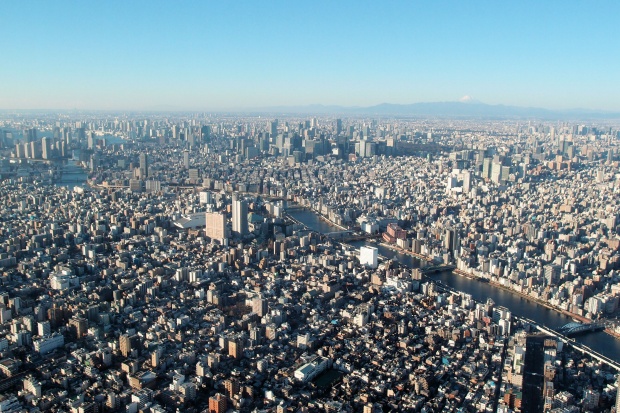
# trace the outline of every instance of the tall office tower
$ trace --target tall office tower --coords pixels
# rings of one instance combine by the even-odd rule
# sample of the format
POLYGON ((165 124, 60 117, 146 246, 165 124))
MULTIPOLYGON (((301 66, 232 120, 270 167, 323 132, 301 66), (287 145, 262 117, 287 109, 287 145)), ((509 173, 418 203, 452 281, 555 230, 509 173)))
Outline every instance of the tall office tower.
POLYGON ((239 200, 236 195, 234 195, 232 205, 232 225, 233 233, 239 236, 243 236, 248 234, 248 221, 247 217, 248 213, 248 207, 247 203, 243 200, 239 200))
POLYGON ((187 132, 187 136, 186 139, 188 144, 190 148, 195 146, 196 142, 196 140, 195 135, 191 128, 188 128, 187 132))
POLYGON ((342 131, 342 119, 336 119, 336 135, 339 135, 342 131))
POLYGON ((270 127, 269 132, 271 137, 273 137, 277 136, 277 133, 278 121, 276 118, 274 121, 270 122, 270 127))
POLYGON ((205 229, 205 235, 210 238, 220 240, 226 238, 226 219, 225 214, 221 213, 213 212, 214 213, 206 212, 205 229))
POLYGON ((183 161, 184 167, 185 169, 189 169, 189 164, 190 166, 189 159, 189 151, 187 150, 186 149, 183 153, 183 161))
POLYGON ((493 161, 492 158, 484 158, 483 163, 482 177, 483 179, 487 178, 491 178, 492 169, 492 165, 493 161))
POLYGON ((15 152, 16 158, 25 158, 26 156, 25 145, 21 144, 22 143, 18 143, 16 144, 15 145, 15 152))
POLYGON ((498 162, 493 162, 491 167, 490 180, 496 183, 500 183, 502 172, 502 164, 498 162))
POLYGON ((201 127, 201 137, 203 142, 210 142, 211 140, 211 127, 207 125, 201 127))
POLYGON ((148 155, 144 153, 141 153, 139 157, 139 162, 140 164, 139 169, 140 175, 140 179, 144 179, 148 177, 148 155))
POLYGON ((42 143, 42 158, 45 159, 50 159, 51 157, 51 138, 47 137, 43 137, 41 141, 42 143))
POLYGON ((89 131, 87 135, 87 148, 90 149, 94 149, 95 145, 95 136, 93 131, 89 131))
POLYGON ((30 154, 32 159, 41 159, 41 143, 36 141, 32 141, 34 142, 30 142, 30 154))
MULTIPOLYGON (((85 128, 77 128, 75 131, 75 136, 77 141, 79 142, 83 142, 86 138, 86 132, 85 128)), ((68 143, 71 143, 71 136, 70 129, 66 127, 62 130, 63 139, 68 143)))
POLYGON ((451 228, 447 228, 444 232, 444 240, 443 238, 444 247, 450 251, 454 252, 458 252, 460 241, 459 235, 457 230, 451 228))
POLYGON ((37 132, 36 128, 30 128, 25 130, 23 134, 24 142, 33 142, 37 140, 37 132))
POLYGON ((472 179, 470 171, 465 171, 463 174, 463 192, 465 193, 469 193, 471 189, 471 179, 472 179))

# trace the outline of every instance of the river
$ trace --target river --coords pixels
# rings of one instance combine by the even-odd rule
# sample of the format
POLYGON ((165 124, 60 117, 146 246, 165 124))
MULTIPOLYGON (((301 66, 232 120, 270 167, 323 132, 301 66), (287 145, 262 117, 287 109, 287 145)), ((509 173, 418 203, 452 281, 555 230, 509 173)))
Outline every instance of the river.
MULTIPOLYGON (((451 272, 443 272, 430 277, 431 279, 438 280, 455 289, 470 294, 476 300, 483 302, 490 298, 498 305, 509 308, 515 315, 531 319, 540 324, 553 329, 573 321, 571 318, 526 299, 517 294, 493 286, 487 283, 457 275, 451 272)), ((596 351, 620 363, 620 340, 613 337, 602 331, 573 337, 578 341, 596 351)), ((381 245, 364 241, 359 241, 349 244, 355 247, 366 245, 371 245, 378 248, 379 254, 396 261, 406 266, 416 268, 422 264, 420 260, 410 255, 400 253, 381 245)), ((314 212, 307 211, 294 211, 289 214, 316 231, 323 233, 339 231, 340 229, 320 219, 314 212)))
MULTIPOLYGON (((68 189, 72 189, 76 186, 85 186, 88 178, 88 171, 80 166, 77 160, 71 159, 59 161, 62 165, 62 175, 60 179, 55 182, 55 185, 61 187, 67 187, 68 189)), ((104 137, 107 145, 125 143, 127 141, 117 136, 107 134, 102 136, 104 137)), ((73 151, 78 158, 79 149, 73 151)))
POLYGON ((85 186, 88 176, 87 171, 79 165, 77 160, 62 160, 62 174, 59 180, 55 181, 55 185, 61 187, 67 187, 68 189, 72 189, 76 186, 85 186))

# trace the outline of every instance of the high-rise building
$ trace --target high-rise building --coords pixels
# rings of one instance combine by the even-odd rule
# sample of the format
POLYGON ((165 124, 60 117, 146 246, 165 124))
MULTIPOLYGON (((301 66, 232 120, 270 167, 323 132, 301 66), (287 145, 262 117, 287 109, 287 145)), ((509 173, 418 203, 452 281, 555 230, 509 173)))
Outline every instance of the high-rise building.
POLYGON ((378 249, 375 247, 365 246, 360 247, 360 264, 372 268, 377 268, 378 264, 378 249))
POLYGON ((21 144, 22 143, 17 143, 15 146, 15 154, 16 158, 25 158, 26 156, 25 145, 21 144))
POLYGON ((228 343, 228 350, 229 356, 238 359, 242 357, 244 348, 243 343, 243 339, 242 337, 238 337, 234 339, 231 339, 228 343))
POLYGON ((490 175, 491 182, 492 181, 496 183, 500 183, 502 171, 502 164, 498 162, 493 162, 492 165, 490 175))
POLYGON ((42 158, 45 159, 50 159, 51 157, 51 148, 52 150, 51 142, 51 138, 47 137, 43 137, 41 141, 42 143, 42 158))
POLYGON ((211 138, 211 127, 206 125, 201 127, 201 131, 202 141, 205 142, 210 142, 211 138))
POLYGON ((227 400, 225 396, 220 393, 218 393, 213 396, 209 398, 209 413, 222 413, 226 412, 227 408, 227 400))
POLYGON ((492 166, 492 158, 484 158, 483 161, 482 179, 488 178, 491 178, 492 166))
POLYGON ((239 394, 240 390, 240 385, 238 379, 234 378, 230 378, 230 379, 225 380, 224 384, 229 397, 232 399, 237 395, 239 394))
POLYGON ((25 142, 30 143, 28 142, 33 142, 37 140, 37 129, 35 128, 31 128, 24 130, 23 137, 25 142))
POLYGON ((155 368, 158 368, 160 365, 160 351, 161 350, 157 349, 151 353, 151 366, 155 368))
POLYGON ((248 234, 248 206, 246 201, 237 199, 234 195, 232 205, 232 225, 233 233, 238 236, 243 236, 248 234))
POLYGON ((192 382, 185 382, 179 386, 179 390, 185 400, 193 400, 196 398, 197 392, 196 384, 192 382))
POLYGON ((556 285, 560 281, 561 275, 561 266, 554 264, 548 264, 543 267, 544 271, 544 275, 547 285, 556 285))
POLYGON ((451 228, 447 228, 444 232, 444 236, 443 243, 445 248, 450 251, 458 251, 459 245, 460 239, 459 241, 458 231, 451 228))
POLYGON ((471 189, 471 172, 469 171, 465 171, 463 174, 463 192, 465 193, 469 193, 471 189))
POLYGON ((119 340, 119 344, 120 350, 123 355, 123 356, 127 357, 131 351, 131 343, 130 339, 128 335, 125 334, 120 336, 119 340))
POLYGON ((199 193, 199 200, 200 204, 213 204, 213 195, 211 192, 207 191, 203 191, 199 193))
POLYGON ((38 323, 38 335, 41 336, 46 336, 51 334, 51 325, 49 321, 43 321, 38 323))
POLYGON ((68 324, 73 333, 78 339, 83 337, 87 334, 88 324, 88 320, 82 317, 73 317, 68 324))
POLYGON ((121 352, 124 357, 129 357, 133 349, 138 349, 139 341, 139 336, 135 335, 130 336, 126 334, 122 334, 119 339, 119 347, 121 352))
POLYGON ((153 193, 155 193, 161 191, 161 182, 157 180, 149 180, 145 182, 145 186, 146 192, 153 193))
POLYGON ((87 141, 87 145, 88 149, 94 149, 95 145, 95 136, 93 131, 89 131, 88 134, 87 141))
POLYGON ((336 119, 336 135, 339 135, 342 131, 342 119, 336 119))
POLYGON ((215 212, 211 213, 207 211, 206 218, 205 235, 212 239, 221 240, 226 238, 226 218, 223 213, 215 212))
POLYGON ((148 155, 144 153, 140 154, 139 159, 140 167, 139 165, 140 179, 144 179, 148 177, 148 155))
POLYGON ((29 147, 30 145, 30 158, 33 159, 41 159, 41 142, 39 141, 32 141, 34 142, 30 142, 29 147))
MULTIPOLYGON (((86 132, 85 128, 81 127, 76 129, 75 130, 75 136, 77 141, 79 142, 83 142, 86 138, 86 132)), ((63 140, 68 144, 72 143, 71 142, 71 136, 70 129, 66 127, 64 128, 63 128, 61 132, 63 140)))
POLYGON ((260 296, 256 296, 252 301, 252 311, 258 315, 260 317, 262 317, 267 314, 268 310, 268 303, 266 299, 264 299, 260 296))

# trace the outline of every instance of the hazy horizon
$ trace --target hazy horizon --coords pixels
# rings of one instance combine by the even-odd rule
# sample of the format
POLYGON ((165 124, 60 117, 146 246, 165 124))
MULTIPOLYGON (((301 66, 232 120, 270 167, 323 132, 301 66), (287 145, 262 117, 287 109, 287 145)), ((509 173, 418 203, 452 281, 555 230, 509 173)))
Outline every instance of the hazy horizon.
POLYGON ((160 1, 77 3, 62 1, 0 2, 0 12, 5 18, 0 28, 5 63, 0 68, 0 109, 19 110, 241 111, 259 108, 323 105, 370 107, 384 103, 399 104, 454 102, 467 95, 485 104, 541 108, 553 110, 584 109, 611 112, 620 112, 620 84, 614 69, 620 62, 615 43, 620 34, 615 18, 620 11, 618 2, 540 2, 500 3, 487 1, 414 3, 410 2, 266 2, 199 2, 182 5, 160 1))

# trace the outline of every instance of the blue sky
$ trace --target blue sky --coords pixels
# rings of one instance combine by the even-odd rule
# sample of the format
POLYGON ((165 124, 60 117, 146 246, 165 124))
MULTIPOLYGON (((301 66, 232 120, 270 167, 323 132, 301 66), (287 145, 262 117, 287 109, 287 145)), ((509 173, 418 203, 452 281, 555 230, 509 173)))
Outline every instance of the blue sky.
POLYGON ((149 109, 208 110, 315 104, 368 106, 384 102, 399 103, 454 101, 467 94, 485 103, 543 107, 555 109, 580 108, 620 111, 620 1, 578 1, 298 1, 25 1, 0 1, 0 109, 149 109))

